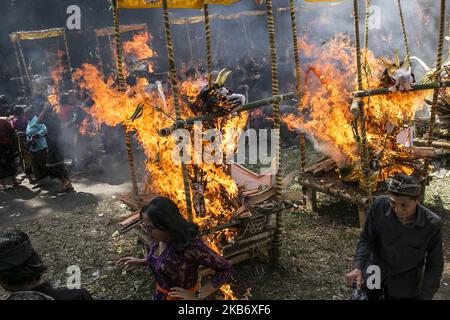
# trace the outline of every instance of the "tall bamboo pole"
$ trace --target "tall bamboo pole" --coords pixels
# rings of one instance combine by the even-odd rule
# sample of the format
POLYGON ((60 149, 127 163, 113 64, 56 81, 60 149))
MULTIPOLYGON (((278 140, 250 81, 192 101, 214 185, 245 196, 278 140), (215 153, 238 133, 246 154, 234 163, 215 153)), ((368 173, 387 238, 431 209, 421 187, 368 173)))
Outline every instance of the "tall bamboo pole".
POLYGON ((71 73, 71 77, 73 80, 72 75, 72 67, 71 63, 70 54, 68 46, 67 38, 66 36, 65 29, 63 29, 63 39, 66 53, 67 57, 68 64, 70 73, 71 73))
MULTIPOLYGON (((296 82, 296 90, 298 102, 297 107, 298 110, 302 109, 302 102, 301 74, 300 61, 298 39, 296 19, 295 4, 295 0, 289 0, 289 4, 291 19, 292 32, 294 55, 295 66, 296 82)), ((300 150, 300 173, 303 174, 306 163, 305 138, 305 134, 301 132, 300 137, 300 150)))
POLYGON ((407 35, 406 27, 404 21, 403 12, 401 4, 401 0, 397 0, 401 25, 404 43, 405 51, 405 55, 409 57, 409 61, 410 59, 410 53, 407 35))
POLYGON ((99 66, 101 73, 105 79, 106 74, 105 76, 103 60, 100 47, 99 41, 99 37, 97 35, 96 38, 96 48, 98 60, 99 66))
POLYGON ((31 95, 32 91, 32 85, 31 80, 26 63, 23 52, 20 40, 20 38, 17 38, 17 45, 23 66, 24 66, 24 70, 28 85, 29 92, 31 95))
POLYGON ((25 77, 23 71, 22 72, 22 67, 20 62, 19 55, 17 47, 17 45, 14 41, 13 43, 13 46, 15 51, 15 55, 17 64, 20 77, 20 82, 21 80, 22 85, 24 88, 24 90, 26 90, 24 78, 25 77))
MULTIPOLYGON (((269 37, 270 57, 272 77, 272 95, 279 95, 279 90, 277 61, 277 57, 275 35, 275 27, 273 13, 273 5, 272 0, 266 0, 266 7, 267 29, 269 37)), ((282 181, 281 172, 279 168, 280 160, 280 127, 281 123, 280 108, 279 102, 275 102, 273 105, 274 129, 275 147, 275 167, 276 171, 275 180, 275 188, 276 196, 279 200, 281 196, 282 181)), ((276 214, 276 224, 273 245, 273 263, 275 267, 279 267, 279 261, 281 253, 283 228, 282 213, 280 212, 276 214)))
POLYGON ((190 32, 190 30, 187 18, 185 20, 186 38, 187 36, 188 46, 190 54, 191 61, 194 61, 194 58, 192 44, 190 32))
MULTIPOLYGON (((446 4, 446 0, 441 0, 440 21, 439 37, 436 55, 436 70, 440 70, 442 66, 443 47, 444 41, 445 15, 446 4)), ((435 88, 433 93, 433 97, 431 109, 431 113, 429 123, 428 139, 427 146, 432 147, 433 140, 434 128, 436 116, 436 110, 438 102, 439 92, 439 88, 435 88)), ((424 172, 425 178, 423 182, 422 193, 422 200, 424 200, 429 171, 430 160, 426 158, 424 166, 424 172)), ((437 71, 435 81, 438 82, 440 81, 440 73, 437 71)))
POLYGON ((203 9, 204 9, 205 27, 205 37, 206 41, 207 57, 207 67, 208 75, 211 76, 213 71, 212 52, 211 34, 211 30, 209 12, 209 8, 208 4, 204 4, 203 9))
MULTIPOLYGON (((365 120, 365 115, 364 104, 361 99, 358 103, 358 110, 361 133, 360 132, 361 137, 357 140, 361 141, 361 152, 362 172, 364 176, 366 191, 370 199, 372 192, 369 183, 370 170, 369 165, 369 153, 367 139, 365 120)), ((354 8, 354 19, 355 41, 355 50, 357 69, 357 86, 359 91, 363 90, 362 74, 361 55, 360 40, 359 23, 358 0, 353 0, 354 8)))
MULTIPOLYGON (((162 0, 162 4, 164 23, 164 28, 166 40, 166 45, 168 54, 169 70, 169 76, 172 88, 173 98, 176 120, 181 120, 180 112, 179 99, 179 95, 176 74, 174 53, 173 42, 170 28, 170 24, 167 0, 162 0)), ((192 207, 190 187, 188 173, 186 164, 182 159, 181 163, 182 175, 184 187, 185 195, 185 203, 189 221, 193 221, 192 211, 192 207)))
MULTIPOLYGON (((126 88, 125 85, 125 81, 123 72, 122 55, 122 51, 120 39, 119 22, 119 17, 118 0, 112 0, 113 4, 114 26, 116 50, 116 60, 118 83, 119 87, 119 91, 125 92, 126 88)), ((138 188, 135 168, 134 163, 134 159, 131 141, 131 135, 126 125, 123 126, 125 133, 125 142, 127 151, 128 161, 130 172, 132 184, 132 192, 135 199, 136 203, 140 208, 141 204, 141 201, 138 188)))

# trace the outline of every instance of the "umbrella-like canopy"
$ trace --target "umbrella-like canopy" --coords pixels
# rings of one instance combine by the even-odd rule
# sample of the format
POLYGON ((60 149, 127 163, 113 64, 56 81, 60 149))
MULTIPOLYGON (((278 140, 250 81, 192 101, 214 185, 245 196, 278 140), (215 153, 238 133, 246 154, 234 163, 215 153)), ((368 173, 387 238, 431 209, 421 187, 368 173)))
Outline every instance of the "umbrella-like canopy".
MULTIPOLYGON (((241 0, 168 0, 168 7, 172 9, 202 9, 204 4, 221 5, 230 5, 240 1, 241 0)), ((162 0, 118 0, 118 8, 130 9, 151 8, 161 8, 162 4, 162 0)))

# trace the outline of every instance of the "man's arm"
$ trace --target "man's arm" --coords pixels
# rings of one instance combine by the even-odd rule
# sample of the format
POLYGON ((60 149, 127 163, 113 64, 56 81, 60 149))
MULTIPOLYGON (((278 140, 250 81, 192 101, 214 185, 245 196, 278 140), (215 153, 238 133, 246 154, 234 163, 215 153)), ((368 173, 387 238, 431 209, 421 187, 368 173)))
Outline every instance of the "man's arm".
POLYGON ((367 217, 364 228, 361 234, 357 247, 355 255, 354 264, 353 263, 354 268, 351 272, 347 273, 345 277, 346 284, 349 286, 356 282, 358 286, 364 282, 363 275, 363 269, 365 265, 367 260, 372 252, 376 236, 376 214, 379 203, 380 200, 376 200, 374 204, 370 208, 367 213, 367 217))
POLYGON ((375 215, 379 204, 375 203, 368 209, 367 216, 364 228, 360 236, 357 246, 354 262, 354 267, 361 270, 364 268, 366 262, 373 250, 374 243, 376 236, 376 219, 375 215))
POLYGON ((444 263, 442 243, 442 237, 441 222, 439 222, 438 228, 435 233, 431 239, 429 244, 427 248, 427 252, 424 275, 422 286, 422 292, 419 299, 424 300, 431 300, 438 289, 440 285, 441 278, 443 271, 444 263))

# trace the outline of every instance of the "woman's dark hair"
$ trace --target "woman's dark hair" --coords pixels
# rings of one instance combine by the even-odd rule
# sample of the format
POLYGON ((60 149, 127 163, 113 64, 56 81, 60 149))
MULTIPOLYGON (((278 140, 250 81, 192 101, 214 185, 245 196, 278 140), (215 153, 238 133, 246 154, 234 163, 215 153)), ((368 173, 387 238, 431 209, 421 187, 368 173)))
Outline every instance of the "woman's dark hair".
POLYGON ((198 235, 198 227, 193 223, 187 221, 181 214, 176 204, 171 200, 165 197, 157 197, 149 202, 149 204, 143 207, 140 214, 141 220, 144 214, 150 219, 152 223, 156 228, 166 232, 170 235, 171 240, 175 246, 175 250, 180 253, 190 246, 193 240, 198 235))
MULTIPOLYGON (((34 281, 39 281, 46 269, 37 253, 35 251, 24 263, 19 266, 13 267, 9 269, 0 271, 0 281, 8 287, 20 288, 34 281)), ((7 230, 0 232, 0 252, 5 251, 15 248, 25 242, 30 240, 26 233, 17 229, 7 229, 7 230)))

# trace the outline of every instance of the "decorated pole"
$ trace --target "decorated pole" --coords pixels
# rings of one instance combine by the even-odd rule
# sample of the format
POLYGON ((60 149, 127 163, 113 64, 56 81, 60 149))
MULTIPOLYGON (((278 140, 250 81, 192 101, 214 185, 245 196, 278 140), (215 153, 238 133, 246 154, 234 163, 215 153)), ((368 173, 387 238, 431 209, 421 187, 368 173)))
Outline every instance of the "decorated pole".
MULTIPOLYGON (((186 119, 182 119, 176 120, 174 124, 169 127, 159 129, 158 133, 162 136, 167 136, 171 134, 174 130, 178 129, 185 128, 192 125, 197 121, 208 121, 223 117, 229 116, 231 114, 227 113, 219 112, 221 113, 212 113, 200 116, 190 118, 186 119)), ((260 100, 255 101, 245 105, 238 107, 232 111, 233 113, 238 114, 242 112, 248 111, 267 105, 275 103, 279 103, 284 100, 290 99, 294 97, 294 93, 287 93, 260 100)))
POLYGON ((104 78, 105 76, 103 62, 103 60, 100 49, 99 40, 99 38, 96 34, 96 49, 98 60, 99 67, 102 75, 103 75, 104 78))
POLYGON ((18 48, 17 50, 17 46, 14 41, 13 44, 13 46, 15 51, 15 55, 17 64, 20 77, 20 80, 24 89, 25 90, 26 90, 24 78, 24 73, 23 73, 19 57, 18 48))
MULTIPOLYGON (((277 57, 275 35, 275 28, 273 12, 273 5, 272 0, 266 0, 266 9, 267 29, 269 37, 270 57, 272 77, 272 94, 276 96, 279 94, 278 72, 277 63, 277 57)), ((281 198, 282 181, 281 172, 279 168, 280 160, 280 134, 281 118, 279 101, 274 101, 273 104, 274 130, 275 142, 274 144, 275 148, 275 167, 276 171, 275 178, 275 192, 277 200, 281 198)), ((276 221, 275 232, 273 242, 273 263, 274 267, 278 267, 281 253, 283 226, 281 212, 276 213, 276 221)))
MULTIPOLYGON (((365 121, 365 117, 364 102, 360 100, 358 103, 358 112, 361 131, 360 136, 356 139, 361 142, 361 146, 360 151, 362 165, 361 166, 364 181, 363 186, 370 199, 372 192, 369 182, 370 171, 369 164, 369 154, 365 121)), ((358 0, 353 0, 354 8, 354 19, 355 41, 355 50, 357 70, 357 83, 358 91, 362 91, 363 88, 362 77, 361 50, 360 45, 359 18, 358 5, 358 0)))
MULTIPOLYGON (((436 57, 436 70, 440 70, 442 66, 443 47, 444 41, 445 15, 446 4, 446 0, 441 0, 440 21, 440 26, 438 43, 436 57)), ((434 128, 436 116, 436 110, 438 102, 440 87, 434 88, 429 125, 428 138, 427 147, 432 147, 433 140, 434 128)), ((430 168, 430 159, 426 159, 424 166, 424 175, 425 175, 422 187, 422 201, 424 200, 427 181, 430 168)), ((435 81, 440 81, 440 74, 438 71, 435 76, 435 81)))
POLYGON ((17 41, 17 46, 19 50, 19 51, 23 66, 24 66, 24 70, 27 81, 29 92, 31 95, 32 91, 32 87, 31 78, 29 74, 29 73, 24 56, 21 44, 20 38, 18 36, 17 41))
MULTIPOLYGON (((166 40, 166 45, 168 54, 169 70, 169 76, 172 88, 174 108, 175 112, 176 120, 181 120, 180 112, 179 99, 179 94, 178 90, 175 63, 173 43, 170 27, 170 23, 169 16, 167 0, 162 0, 162 4, 164 23, 164 28, 166 40)), ((186 163, 183 161, 181 161, 181 165, 183 182, 185 194, 185 201, 188 218, 189 221, 193 221, 192 208, 190 185, 186 163)))
MULTIPOLYGON (((289 4, 291 19, 292 32, 294 55, 295 66, 296 82, 296 90, 298 103, 297 104, 297 108, 299 111, 302 107, 302 99, 301 78, 301 74, 300 61, 298 40, 296 19, 295 4, 295 0, 289 0, 289 4)), ((303 174, 306 163, 305 135, 304 133, 300 133, 299 139, 300 149, 300 174, 303 174)))
MULTIPOLYGON (((122 56, 120 38, 119 23, 118 0, 112 0, 113 2, 114 28, 115 33, 116 55, 117 60, 116 61, 118 82, 119 86, 119 91, 125 92, 125 81, 123 73, 122 56)), ((139 194, 136 175, 134 163, 134 158, 132 148, 131 139, 131 135, 129 131, 124 124, 125 138, 125 142, 127 151, 128 161, 130 171, 132 186, 132 192, 136 202, 137 206, 141 207, 141 200, 139 194)))
MULTIPOLYGON (((406 94, 410 92, 426 90, 445 88, 450 87, 450 81, 445 81, 441 82, 435 82, 431 83, 421 84, 412 85, 410 90, 406 91, 395 91, 398 93, 404 93, 406 94)), ((376 88, 378 89, 366 90, 359 90, 351 94, 355 98, 361 98, 379 95, 384 95, 392 93, 388 88, 376 88)))

